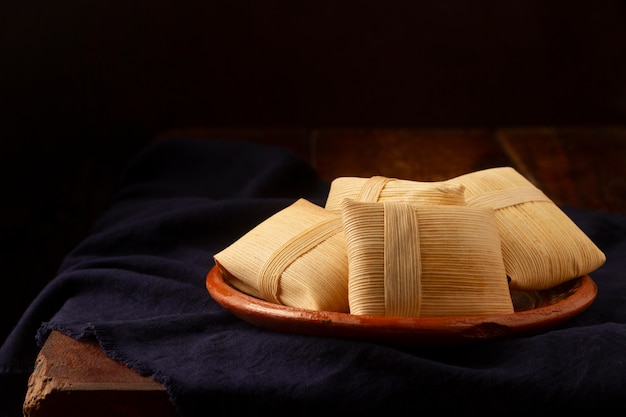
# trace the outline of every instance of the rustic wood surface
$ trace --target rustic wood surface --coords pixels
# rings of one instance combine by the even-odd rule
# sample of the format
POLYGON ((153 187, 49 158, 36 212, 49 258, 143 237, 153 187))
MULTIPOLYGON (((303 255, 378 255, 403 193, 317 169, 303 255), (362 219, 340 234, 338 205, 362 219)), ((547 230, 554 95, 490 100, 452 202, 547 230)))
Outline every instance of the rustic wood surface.
POLYGON ((175 416, 173 408, 163 387, 151 378, 142 376, 105 355, 95 341, 77 341, 57 331, 53 331, 46 342, 37 359, 34 371, 29 380, 28 392, 24 405, 24 413, 26 417, 83 415, 96 417, 127 416, 175 416))
MULTIPOLYGON (((183 135, 203 139, 216 138, 251 141, 289 148, 309 162, 324 180, 330 181, 338 176, 364 176, 379 175, 423 181, 446 179, 472 171, 499 166, 512 166, 542 190, 558 205, 579 207, 585 209, 626 213, 626 127, 614 126, 560 127, 473 129, 328 129, 285 128, 263 129, 201 129, 164 132, 154 140, 183 135)), ((101 410, 107 415, 175 415, 162 386, 146 377, 142 377, 106 356, 95 342, 79 342, 54 331, 39 355, 36 369, 31 378, 24 409, 26 415, 31 417, 65 415, 87 410, 90 416, 101 410)))

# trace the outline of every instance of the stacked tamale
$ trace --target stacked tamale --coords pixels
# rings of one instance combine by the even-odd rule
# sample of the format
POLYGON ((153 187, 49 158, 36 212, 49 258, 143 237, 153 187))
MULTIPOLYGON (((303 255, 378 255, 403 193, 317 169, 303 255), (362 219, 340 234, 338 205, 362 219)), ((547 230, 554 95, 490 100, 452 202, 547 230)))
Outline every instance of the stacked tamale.
POLYGON ((472 172, 446 181, 422 182, 375 176, 370 178, 340 177, 332 181, 325 208, 301 199, 265 220, 215 256, 215 262, 228 282, 242 292, 275 303, 299 308, 365 315, 409 317, 441 317, 514 313, 510 290, 543 290, 592 272, 605 262, 605 256, 571 219, 542 192, 513 168, 504 167, 472 172))

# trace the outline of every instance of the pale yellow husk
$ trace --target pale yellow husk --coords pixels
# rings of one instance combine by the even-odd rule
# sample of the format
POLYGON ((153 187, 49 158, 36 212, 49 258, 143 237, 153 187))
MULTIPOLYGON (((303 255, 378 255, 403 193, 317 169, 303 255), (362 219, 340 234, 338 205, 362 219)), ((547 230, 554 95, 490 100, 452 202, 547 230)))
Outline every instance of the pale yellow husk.
POLYGON ((347 288, 348 268, 344 234, 340 214, 332 213, 304 199, 300 199, 291 205, 275 214, 258 225, 232 244, 214 256, 217 265, 233 286, 250 295, 276 303, 299 308, 340 312, 348 312, 347 288))
POLYGON ((342 200, 346 198, 362 202, 395 201, 422 204, 453 205, 464 205, 464 186, 460 184, 453 184, 445 182, 421 182, 378 176, 368 178, 352 177, 338 177, 332 181, 326 203, 325 209, 339 213, 342 200))
POLYGON ((429 205, 417 205, 401 202, 367 203, 344 199, 341 204, 349 266, 348 297, 351 313, 387 316, 438 317, 514 313, 501 251, 501 245, 492 209, 461 206, 429 205))
POLYGON ((449 184, 464 185, 467 205, 494 208, 500 236, 505 267, 511 281, 510 288, 528 290, 539 290, 549 288, 571 279, 590 273, 602 265, 606 259, 604 254, 576 224, 553 202, 533 184, 511 167, 499 167, 469 173, 449 180, 449 184))

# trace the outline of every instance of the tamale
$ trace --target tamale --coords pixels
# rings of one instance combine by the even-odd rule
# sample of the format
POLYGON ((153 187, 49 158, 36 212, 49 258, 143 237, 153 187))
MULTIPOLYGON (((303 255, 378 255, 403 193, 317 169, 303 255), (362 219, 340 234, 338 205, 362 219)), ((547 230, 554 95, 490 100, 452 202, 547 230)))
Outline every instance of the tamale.
POLYGON ((423 182, 377 176, 368 178, 352 177, 337 177, 331 183, 325 207, 329 211, 339 212, 342 200, 346 198, 362 202, 395 201, 401 201, 419 204, 457 205, 465 205, 463 184, 451 184, 443 181, 423 182))
POLYGON ((343 199, 341 206, 349 268, 348 285, 348 297, 351 314, 366 314, 392 316, 425 317, 457 316, 514 313, 501 251, 501 244, 492 209, 466 206, 422 205, 392 201, 369 203, 343 199))
POLYGON ((340 214, 332 213, 304 199, 299 200, 265 220, 222 251, 214 255, 216 263, 230 284, 241 291, 253 296, 275 303, 299 308, 340 312, 348 312, 347 289, 348 268, 344 234, 340 214))
POLYGON ((477 207, 488 207, 494 209, 499 233, 502 241, 502 250, 506 271, 511 280, 510 284, 511 288, 523 290, 539 290, 549 288, 569 280, 589 273, 601 266, 606 260, 605 255, 577 225, 547 196, 537 187, 511 167, 499 167, 469 173, 448 180, 449 184, 464 185, 467 205, 477 207))

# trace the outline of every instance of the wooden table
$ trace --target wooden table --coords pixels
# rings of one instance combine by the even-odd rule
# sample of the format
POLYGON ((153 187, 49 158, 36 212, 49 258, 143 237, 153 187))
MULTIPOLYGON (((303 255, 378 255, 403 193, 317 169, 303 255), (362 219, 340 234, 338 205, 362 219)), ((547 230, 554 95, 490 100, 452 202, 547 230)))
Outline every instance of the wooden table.
MULTIPOLYGON (((394 129, 220 128, 187 130, 161 133, 155 141, 182 134, 200 139, 215 138, 253 141, 290 148, 316 168, 322 178, 329 181, 340 176, 367 176, 378 175, 424 181, 445 179, 472 171, 499 166, 512 166, 537 186, 557 204, 596 210, 626 213, 626 126, 595 126, 589 127, 483 128, 457 129, 394 129)), ((116 416, 173 416, 175 412, 163 387, 151 379, 143 377, 105 356, 95 341, 77 341, 54 331, 39 354, 35 371, 31 377, 24 407, 25 416, 97 415, 116 416)))

